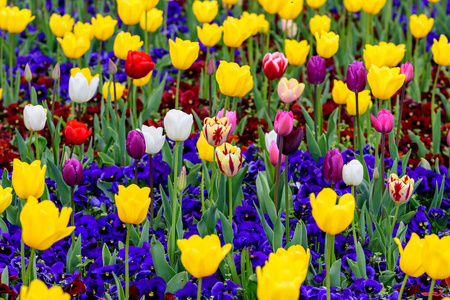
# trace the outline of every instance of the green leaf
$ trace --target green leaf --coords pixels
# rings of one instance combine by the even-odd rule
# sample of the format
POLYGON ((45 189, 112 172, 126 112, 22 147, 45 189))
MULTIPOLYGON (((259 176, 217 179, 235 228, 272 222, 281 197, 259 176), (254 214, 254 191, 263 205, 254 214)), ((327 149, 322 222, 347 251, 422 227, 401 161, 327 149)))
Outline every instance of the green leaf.
POLYGON ((103 266, 109 265, 110 263, 111 258, 111 254, 109 249, 106 243, 104 244, 103 245, 102 254, 102 258, 103 266))
POLYGON ((310 127, 307 125, 306 126, 306 136, 308 148, 312 158, 315 159, 317 159, 321 157, 322 155, 318 144, 315 139, 313 134, 311 131, 310 127))
POLYGON ((1 283, 6 285, 9 286, 9 273, 8 266, 5 266, 1 275, 1 283))
POLYGON ((361 242, 358 242, 356 251, 357 253, 357 264, 360 272, 361 278, 363 278, 367 279, 366 270, 366 264, 365 255, 362 247, 360 243, 361 242))
POLYGON ((417 144, 418 146, 418 150, 417 155, 420 157, 425 157, 428 152, 428 151, 422 142, 419 137, 418 137, 410 130, 408 130, 408 134, 413 142, 417 144))
POLYGON ((74 247, 70 247, 67 254, 66 259, 66 269, 68 273, 73 273, 75 270, 80 261, 79 258, 81 255, 81 233, 77 238, 76 242, 74 247))
POLYGON ((144 242, 148 243, 149 239, 149 231, 150 223, 147 218, 141 231, 141 236, 139 240, 138 247, 142 247, 144 242))
POLYGON ((110 166, 115 165, 115 163, 114 159, 107 155, 106 153, 102 152, 97 152, 98 155, 102 161, 102 163, 106 166, 110 166))
POLYGON ((123 288, 119 279, 114 272, 112 272, 115 282, 117 288, 117 292, 118 300, 125 300, 125 294, 123 288))
POLYGON ((57 194, 60 199, 64 207, 70 207, 71 205, 71 194, 70 189, 64 181, 62 177, 62 174, 60 170, 52 161, 48 160, 47 163, 51 171, 56 182, 57 188, 57 194))
POLYGON ((167 282, 169 282, 172 277, 176 274, 175 270, 167 263, 165 255, 165 251, 163 245, 153 236, 151 240, 151 245, 150 252, 152 256, 153 261, 156 273, 159 277, 161 277, 167 282))
POLYGON ((186 285, 189 280, 189 276, 188 272, 184 271, 183 271, 173 276, 167 284, 165 293, 170 293, 174 294, 175 293, 186 285))
POLYGON ((331 286, 336 287, 340 287, 341 277, 340 273, 341 269, 341 259, 339 259, 334 262, 330 269, 330 272, 331 286))
POLYGON ((230 223, 227 217, 221 212, 219 212, 222 228, 222 232, 224 240, 225 243, 229 243, 233 245, 234 233, 230 223))

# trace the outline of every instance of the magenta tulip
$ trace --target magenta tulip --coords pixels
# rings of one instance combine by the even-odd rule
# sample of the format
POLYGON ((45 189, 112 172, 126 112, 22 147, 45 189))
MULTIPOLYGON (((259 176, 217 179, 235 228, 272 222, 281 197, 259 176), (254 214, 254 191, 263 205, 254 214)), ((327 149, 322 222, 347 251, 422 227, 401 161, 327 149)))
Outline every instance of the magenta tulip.
POLYGON ((287 112, 286 111, 280 112, 282 111, 278 111, 276 116, 275 119, 274 126, 274 130, 278 135, 282 136, 286 136, 290 134, 293 129, 293 121, 294 119, 293 114, 291 111, 287 112))
POLYGON ((377 117, 376 117, 372 114, 371 113, 371 118, 372 124, 374 128, 377 132, 383 133, 387 133, 391 132, 393 128, 394 118, 394 117, 390 111, 385 109, 381 109, 383 110, 380 110, 377 117))

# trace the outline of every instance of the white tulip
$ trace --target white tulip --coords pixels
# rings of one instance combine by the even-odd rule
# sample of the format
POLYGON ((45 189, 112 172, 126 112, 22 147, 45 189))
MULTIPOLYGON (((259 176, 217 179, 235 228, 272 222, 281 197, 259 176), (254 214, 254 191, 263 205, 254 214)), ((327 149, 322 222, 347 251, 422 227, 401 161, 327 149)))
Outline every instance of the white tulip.
POLYGON ((153 154, 151 155, 158 153, 162 148, 164 144, 165 140, 165 135, 163 135, 163 128, 161 127, 157 128, 153 126, 147 126, 143 125, 142 128, 142 133, 144 137, 145 141, 146 148, 145 152, 148 154, 153 154))
POLYGON ((272 142, 273 141, 277 142, 277 133, 273 130, 268 133, 265 133, 265 144, 268 152, 268 149, 272 142))
POLYGON ((283 32, 286 32, 288 38, 291 38, 296 36, 298 29, 297 24, 292 21, 294 20, 289 20, 281 19, 281 28, 283 32))
POLYGON ((343 166, 342 175, 344 182, 348 185, 358 186, 362 182, 363 178, 363 167, 362 165, 358 160, 354 159, 348 163, 343 166))
POLYGON ((38 131, 42 130, 45 126, 45 125, 47 118, 47 114, 46 109, 42 108, 44 107, 40 105, 33 106, 32 104, 27 104, 29 105, 26 105, 23 112, 24 118, 25 127, 29 130, 32 131, 38 131))
POLYGON ((80 72, 79 72, 74 75, 76 76, 71 76, 69 80, 69 96, 72 101, 78 103, 84 103, 88 101, 93 98, 96 93, 99 81, 99 77, 95 76, 91 78, 90 83, 88 83, 88 79, 80 72))
POLYGON ((171 109, 166 115, 164 119, 164 125, 167 135, 171 140, 176 141, 182 141, 186 140, 189 136, 191 132, 193 123, 193 118, 192 114, 187 114, 182 111, 174 109, 171 109))

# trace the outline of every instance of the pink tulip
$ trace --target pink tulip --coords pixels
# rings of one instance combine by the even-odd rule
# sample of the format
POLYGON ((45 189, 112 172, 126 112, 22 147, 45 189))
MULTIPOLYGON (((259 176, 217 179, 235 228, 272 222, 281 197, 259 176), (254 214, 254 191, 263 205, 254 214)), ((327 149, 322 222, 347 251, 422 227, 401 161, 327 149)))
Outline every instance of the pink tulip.
POLYGON ((223 109, 224 111, 223 107, 218 113, 217 116, 218 118, 222 118, 224 117, 228 118, 229 122, 230 125, 231 123, 231 129, 229 135, 233 134, 234 131, 236 126, 236 112, 234 111, 226 111, 225 116, 223 114, 223 109))
POLYGON ((449 132, 447 134, 447 139, 446 137, 447 144, 450 148, 450 129, 449 132))
POLYGON ((413 80, 414 70, 412 65, 408 62, 405 62, 407 63, 401 65, 400 70, 400 74, 404 74, 405 76, 405 83, 408 83, 412 81, 413 80))
POLYGON ((293 114, 290 110, 289 112, 283 111, 284 112, 278 111, 276 116, 275 119, 274 125, 274 129, 277 134, 281 136, 286 136, 290 134, 293 129, 293 121, 294 119, 293 114))
POLYGON ((304 91, 305 85, 304 83, 299 83, 296 79, 292 78, 290 80, 286 80, 288 79, 284 77, 279 81, 278 88, 278 94, 282 102, 287 103, 291 103, 298 100, 301 95, 304 91))
POLYGON ((267 78, 270 80, 278 79, 282 77, 287 67, 288 63, 288 61, 284 54, 279 52, 274 52, 276 53, 268 53, 264 56, 263 61, 263 70, 267 78))
POLYGON ((377 117, 376 117, 372 114, 371 113, 371 118, 372 124, 374 128, 377 132, 383 133, 387 133, 391 132, 393 128, 394 118, 394 117, 390 111, 385 109, 381 109, 379 112, 377 117))
MULTIPOLYGON (((271 163, 274 167, 278 165, 278 161, 279 151, 276 141, 272 141, 269 147, 268 148, 270 161, 271 163)), ((284 155, 281 155, 281 163, 283 163, 284 159, 284 155)))

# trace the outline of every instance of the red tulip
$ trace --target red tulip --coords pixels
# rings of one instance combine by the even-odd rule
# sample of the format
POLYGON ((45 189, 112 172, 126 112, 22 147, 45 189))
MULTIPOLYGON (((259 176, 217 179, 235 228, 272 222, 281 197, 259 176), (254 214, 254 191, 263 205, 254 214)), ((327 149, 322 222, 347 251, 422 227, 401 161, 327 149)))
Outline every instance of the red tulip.
POLYGON ((287 58, 283 54, 279 52, 272 53, 274 54, 268 53, 266 54, 263 59, 263 69, 266 76, 269 80, 271 80, 278 79, 282 77, 287 67, 288 63, 288 62, 287 58))
POLYGON ((127 58, 125 64, 125 71, 128 76, 134 79, 139 79, 144 77, 148 75, 154 68, 155 64, 152 60, 150 55, 142 51, 133 51, 129 50, 127 58))
POLYGON ((78 145, 80 145, 86 142, 87 138, 91 135, 92 131, 92 129, 88 130, 86 124, 79 122, 75 120, 70 120, 67 124, 64 130, 64 134, 66 139, 67 144, 78 145))

